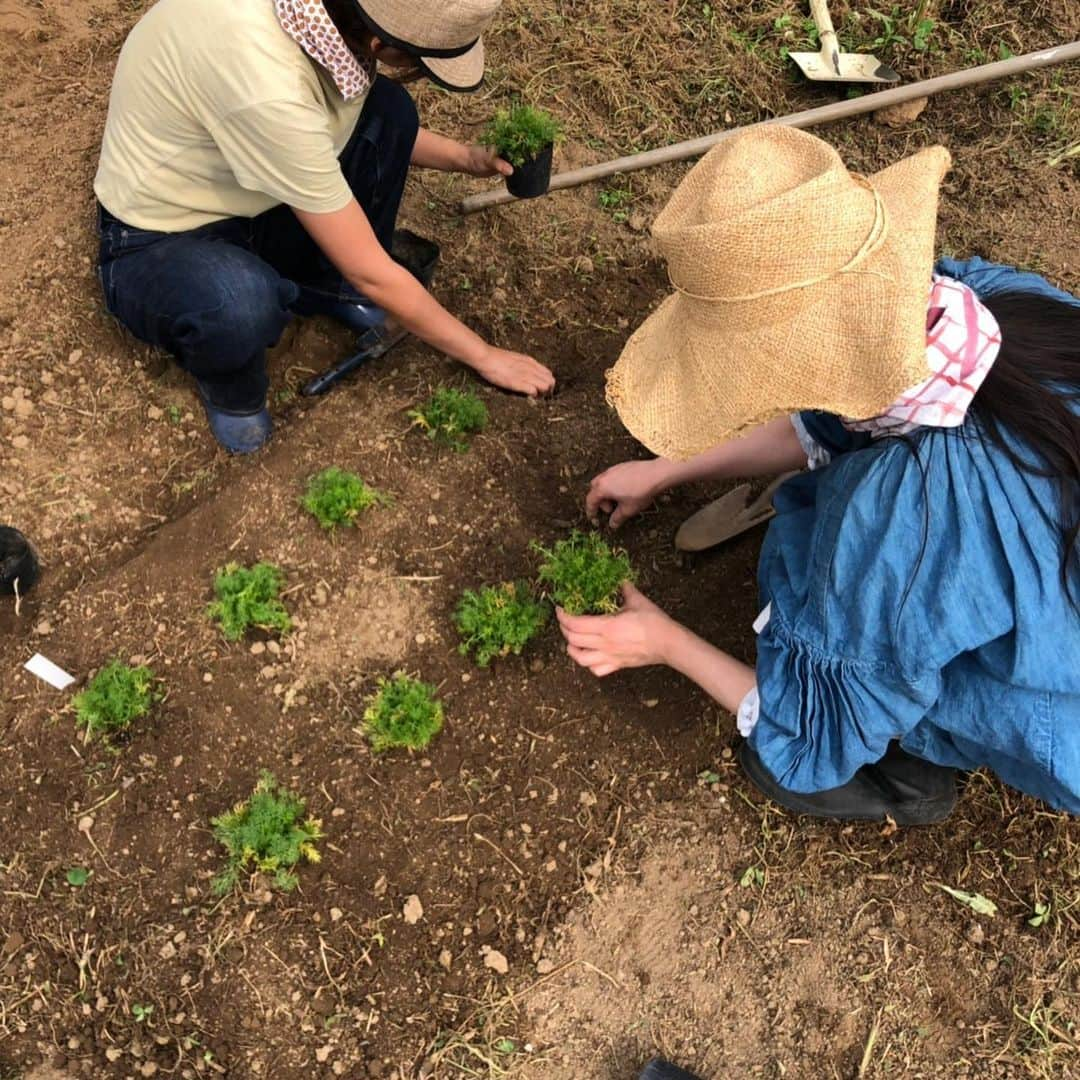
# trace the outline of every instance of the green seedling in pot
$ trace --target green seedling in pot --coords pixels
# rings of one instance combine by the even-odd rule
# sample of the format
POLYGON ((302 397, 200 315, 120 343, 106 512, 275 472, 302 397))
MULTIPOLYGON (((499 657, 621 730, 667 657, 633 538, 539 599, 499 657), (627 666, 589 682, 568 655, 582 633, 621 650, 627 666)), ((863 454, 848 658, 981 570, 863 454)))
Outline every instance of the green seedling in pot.
POLYGON ((310 478, 307 490, 301 501, 303 508, 313 515, 324 529, 332 530, 340 526, 353 526, 362 512, 376 505, 387 505, 390 501, 389 496, 370 487, 356 474, 336 467, 330 467, 310 478))
POLYGON ((496 586, 486 586, 477 591, 467 590, 462 596, 454 615, 454 620, 462 640, 458 650, 464 655, 473 654, 477 664, 485 668, 493 658, 511 654, 520 655, 525 645, 542 630, 550 614, 543 603, 536 598, 526 582, 509 582, 496 586))
POLYGON ((146 666, 133 667, 120 660, 113 660, 98 672, 83 691, 75 696, 72 702, 76 715, 76 724, 83 729, 87 740, 100 735, 107 742, 111 737, 126 733, 135 721, 148 714, 154 701, 160 697, 153 672, 146 666))
POLYGON ((212 888, 216 894, 223 895, 234 889, 244 876, 258 872, 270 876, 274 887, 290 892, 299 882, 293 869, 303 862, 318 863, 321 857, 315 845, 323 836, 319 819, 305 817, 306 803, 304 799, 280 787, 272 773, 263 770, 251 796, 228 812, 212 819, 215 836, 226 849, 228 860, 226 867, 213 881, 212 888))
POLYGON ((585 533, 575 530, 568 538, 557 542, 549 549, 534 542, 533 549, 543 558, 538 575, 552 601, 571 615, 610 614, 619 610, 623 583, 634 581, 634 573, 625 551, 613 548, 597 533, 585 533))
POLYGON ((518 198, 535 197, 546 193, 549 187, 553 150, 563 137, 562 124, 546 111, 526 104, 519 104, 507 109, 499 110, 482 133, 480 142, 494 150, 514 167, 514 174, 507 178, 507 189, 518 198))
POLYGON ((214 581, 215 601, 208 606, 207 612, 210 618, 219 624, 225 639, 236 642, 252 627, 276 631, 280 634, 287 634, 292 628, 291 618, 281 602, 280 594, 284 579, 281 569, 269 563, 259 563, 249 568, 232 562, 218 572, 214 581))

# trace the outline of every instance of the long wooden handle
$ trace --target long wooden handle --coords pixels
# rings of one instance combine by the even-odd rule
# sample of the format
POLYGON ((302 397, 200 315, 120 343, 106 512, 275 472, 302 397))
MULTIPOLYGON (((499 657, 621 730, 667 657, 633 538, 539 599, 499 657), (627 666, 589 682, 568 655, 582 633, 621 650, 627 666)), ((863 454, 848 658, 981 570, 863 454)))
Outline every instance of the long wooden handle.
MULTIPOLYGON (((763 124, 783 124, 799 128, 805 128, 846 118, 944 91, 967 87, 1066 62, 1080 59, 1080 41, 1063 45, 975 67, 816 108, 759 122, 763 124)), ((757 125, 728 129, 690 140, 558 174, 552 178, 550 191, 562 190, 615 175, 699 156, 732 134, 757 125)), ((516 201, 503 187, 464 198, 461 204, 462 213, 468 214, 516 201)))
POLYGON ((827 0, 810 0, 811 13, 819 35, 820 51, 823 58, 833 69, 836 75, 840 76, 839 63, 839 45, 837 36, 829 13, 827 0))

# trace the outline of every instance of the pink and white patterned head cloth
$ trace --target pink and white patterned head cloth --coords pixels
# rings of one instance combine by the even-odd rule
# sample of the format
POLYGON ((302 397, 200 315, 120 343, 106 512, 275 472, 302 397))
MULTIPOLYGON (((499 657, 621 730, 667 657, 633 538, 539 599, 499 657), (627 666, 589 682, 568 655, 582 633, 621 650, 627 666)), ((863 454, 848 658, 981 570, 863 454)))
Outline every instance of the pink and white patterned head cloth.
POLYGON ((326 69, 346 102, 365 96, 370 88, 374 77, 374 64, 365 65, 353 54, 320 0, 275 0, 277 17, 286 33, 297 42, 308 56, 326 69))
POLYGON ((935 275, 932 280, 927 316, 927 358, 931 374, 927 379, 908 390, 878 416, 863 420, 843 420, 848 429, 869 432, 876 436, 902 434, 921 426, 954 427, 963 424, 971 402, 997 357, 1001 343, 1000 330, 995 318, 969 287, 951 278, 935 275))

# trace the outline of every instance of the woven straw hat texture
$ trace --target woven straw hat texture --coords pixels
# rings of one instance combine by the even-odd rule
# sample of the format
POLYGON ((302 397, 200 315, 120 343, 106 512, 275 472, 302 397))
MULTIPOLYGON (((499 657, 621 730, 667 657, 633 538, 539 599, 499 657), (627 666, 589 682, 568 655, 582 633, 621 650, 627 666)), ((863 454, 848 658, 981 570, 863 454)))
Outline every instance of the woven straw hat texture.
POLYGON ((630 338, 608 378, 608 398, 629 431, 657 455, 683 460, 782 414, 813 408, 858 418, 875 415, 909 387, 927 378, 925 316, 933 262, 938 188, 951 159, 944 147, 928 148, 868 178, 849 173, 834 148, 815 136, 781 125, 766 125, 735 135, 714 147, 687 175, 654 223, 653 234, 676 289, 630 338))
POLYGON ((419 53, 422 63, 439 81, 458 89, 473 89, 482 82, 486 57, 481 36, 492 22, 501 4, 501 0, 373 0, 360 0, 360 6, 376 33, 391 44, 403 45, 419 53))

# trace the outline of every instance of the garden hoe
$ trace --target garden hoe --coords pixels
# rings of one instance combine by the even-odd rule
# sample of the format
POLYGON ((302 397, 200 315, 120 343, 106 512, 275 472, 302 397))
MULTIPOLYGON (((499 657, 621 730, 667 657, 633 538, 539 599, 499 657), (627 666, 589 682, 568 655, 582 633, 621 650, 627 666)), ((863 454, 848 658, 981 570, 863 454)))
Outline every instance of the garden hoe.
POLYGON ((894 83, 901 78, 894 70, 883 64, 875 57, 868 54, 842 53, 829 13, 826 0, 811 0, 810 5, 820 42, 820 51, 816 53, 790 53, 791 59, 795 61, 809 79, 819 81, 894 83))

